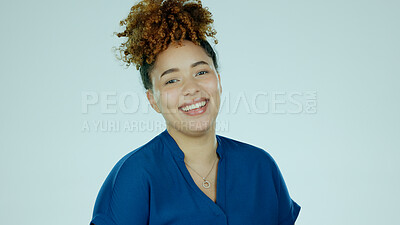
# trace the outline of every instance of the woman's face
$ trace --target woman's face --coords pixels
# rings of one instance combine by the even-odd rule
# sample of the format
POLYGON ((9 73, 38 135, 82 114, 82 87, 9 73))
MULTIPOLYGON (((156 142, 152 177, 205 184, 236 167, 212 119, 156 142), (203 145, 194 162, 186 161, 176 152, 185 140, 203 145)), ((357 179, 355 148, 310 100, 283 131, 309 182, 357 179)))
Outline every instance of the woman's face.
POLYGON ((162 114, 166 122, 167 128, 191 135, 198 135, 215 129, 215 122, 220 106, 221 84, 219 75, 214 67, 212 59, 208 56, 203 48, 190 41, 184 40, 181 46, 174 42, 164 51, 158 54, 153 68, 150 74, 153 86, 152 90, 147 90, 147 97, 153 109, 162 114))

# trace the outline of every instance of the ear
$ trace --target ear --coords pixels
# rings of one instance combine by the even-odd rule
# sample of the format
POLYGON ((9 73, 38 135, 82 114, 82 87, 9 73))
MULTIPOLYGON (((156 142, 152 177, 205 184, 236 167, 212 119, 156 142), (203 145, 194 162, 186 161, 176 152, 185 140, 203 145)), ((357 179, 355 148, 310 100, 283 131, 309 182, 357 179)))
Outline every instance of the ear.
POLYGON ((220 75, 217 71, 219 85, 220 89, 220 95, 222 92, 222 88, 220 75))
POLYGON ((161 112, 154 98, 154 95, 152 90, 150 89, 146 91, 146 95, 149 102, 152 107, 157 113, 161 113, 161 112))

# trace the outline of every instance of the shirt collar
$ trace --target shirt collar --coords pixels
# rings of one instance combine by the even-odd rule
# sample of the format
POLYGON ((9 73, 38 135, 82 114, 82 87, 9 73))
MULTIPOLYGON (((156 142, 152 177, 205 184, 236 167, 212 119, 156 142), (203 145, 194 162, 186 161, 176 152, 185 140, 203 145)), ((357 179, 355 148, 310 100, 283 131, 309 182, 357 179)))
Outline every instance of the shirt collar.
MULTIPOLYGON (((173 155, 179 159, 184 160, 184 152, 180 149, 178 145, 171 135, 168 132, 166 128, 160 135, 165 145, 170 150, 173 155)), ((216 137, 218 144, 216 151, 220 158, 221 159, 222 159, 224 152, 222 141, 221 137, 218 135, 216 135, 216 137)))

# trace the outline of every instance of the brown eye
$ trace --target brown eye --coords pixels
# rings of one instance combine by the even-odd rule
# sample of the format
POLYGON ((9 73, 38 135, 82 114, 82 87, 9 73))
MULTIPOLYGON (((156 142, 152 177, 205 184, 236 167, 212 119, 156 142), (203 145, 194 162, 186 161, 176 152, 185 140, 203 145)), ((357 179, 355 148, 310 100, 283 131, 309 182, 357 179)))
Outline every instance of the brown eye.
POLYGON ((200 71, 200 72, 195 75, 203 75, 209 72, 205 71, 200 71))
POLYGON ((174 83, 178 80, 177 79, 173 79, 168 81, 165 83, 165 85, 174 83))

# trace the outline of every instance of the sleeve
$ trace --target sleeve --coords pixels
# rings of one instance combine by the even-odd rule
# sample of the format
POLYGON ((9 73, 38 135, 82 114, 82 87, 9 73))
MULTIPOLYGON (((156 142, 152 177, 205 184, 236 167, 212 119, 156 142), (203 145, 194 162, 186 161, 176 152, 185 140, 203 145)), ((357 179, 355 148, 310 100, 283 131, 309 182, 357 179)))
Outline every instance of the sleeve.
POLYGON ((293 200, 291 198, 289 194, 288 189, 284 180, 281 172, 278 166, 274 160, 273 159, 273 163, 275 168, 275 176, 277 180, 276 185, 277 183, 277 187, 278 202, 279 206, 278 207, 279 212, 278 217, 278 224, 281 225, 294 225, 295 222, 299 214, 301 207, 293 200))
POLYGON ((143 169, 137 166, 133 166, 125 165, 121 159, 112 170, 106 179, 101 188, 97 197, 93 213, 93 217, 90 224, 99 225, 129 225, 133 224, 140 225, 148 225, 149 207, 149 186, 144 174, 143 169))

